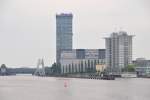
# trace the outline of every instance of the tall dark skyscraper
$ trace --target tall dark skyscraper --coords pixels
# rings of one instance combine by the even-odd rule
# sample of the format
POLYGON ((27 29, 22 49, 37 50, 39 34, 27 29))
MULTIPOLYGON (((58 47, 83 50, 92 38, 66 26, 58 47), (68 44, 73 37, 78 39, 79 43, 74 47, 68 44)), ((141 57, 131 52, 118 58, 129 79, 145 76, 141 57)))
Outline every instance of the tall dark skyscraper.
POLYGON ((61 51, 64 50, 68 49, 72 49, 72 38, 73 34, 72 29, 72 23, 73 15, 71 14, 60 13, 62 14, 57 14, 56 17, 56 62, 59 63, 60 61, 61 51))

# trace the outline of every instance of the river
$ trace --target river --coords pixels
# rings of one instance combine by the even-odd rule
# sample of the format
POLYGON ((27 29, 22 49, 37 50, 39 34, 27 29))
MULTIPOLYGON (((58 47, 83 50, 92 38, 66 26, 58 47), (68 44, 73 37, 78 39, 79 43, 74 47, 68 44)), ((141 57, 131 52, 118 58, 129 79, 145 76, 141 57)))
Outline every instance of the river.
POLYGON ((82 79, 71 79, 48 77, 25 76, 24 76, 1 76, 0 79, 0 100, 150 100, 150 79, 135 78, 129 79, 123 79, 119 78, 115 80, 102 80, 82 79))

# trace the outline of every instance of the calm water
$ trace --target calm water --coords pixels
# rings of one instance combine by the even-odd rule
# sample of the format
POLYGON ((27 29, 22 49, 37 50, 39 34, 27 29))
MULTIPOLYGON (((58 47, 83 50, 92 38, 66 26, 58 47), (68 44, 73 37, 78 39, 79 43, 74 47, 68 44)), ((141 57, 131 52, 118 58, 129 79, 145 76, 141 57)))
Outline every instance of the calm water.
POLYGON ((73 79, 53 78, 44 78, 40 77, 24 76, 13 76, 9 77, 0 77, 0 100, 150 100, 150 79, 118 79, 114 81, 99 80, 81 79, 73 79))

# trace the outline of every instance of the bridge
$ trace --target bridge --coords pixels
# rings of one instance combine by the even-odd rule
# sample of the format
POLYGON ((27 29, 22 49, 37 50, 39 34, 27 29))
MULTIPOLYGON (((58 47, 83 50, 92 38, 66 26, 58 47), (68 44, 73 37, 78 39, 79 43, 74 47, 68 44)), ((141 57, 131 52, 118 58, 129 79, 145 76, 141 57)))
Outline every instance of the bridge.
POLYGON ((2 64, 0 70, 0 75, 4 75, 2 76, 9 75, 24 74, 29 74, 37 76, 44 76, 47 75, 45 74, 50 72, 46 72, 45 73, 45 69, 48 71, 49 71, 51 70, 48 70, 52 68, 48 67, 45 68, 44 63, 44 60, 43 59, 39 59, 37 65, 37 67, 35 68, 23 67, 25 68, 7 68, 5 64, 2 64))

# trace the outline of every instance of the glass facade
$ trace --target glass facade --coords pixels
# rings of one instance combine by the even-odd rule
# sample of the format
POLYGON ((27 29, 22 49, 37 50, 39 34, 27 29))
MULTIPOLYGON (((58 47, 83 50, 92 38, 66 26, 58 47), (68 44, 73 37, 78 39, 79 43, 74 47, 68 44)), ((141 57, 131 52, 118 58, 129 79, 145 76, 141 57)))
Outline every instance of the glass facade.
POLYGON ((76 58, 79 59, 85 59, 85 49, 76 49, 76 58))
POLYGON ((61 71, 62 75, 64 73, 69 73, 82 72, 86 72, 93 71, 93 73, 96 69, 96 65, 99 64, 105 64, 105 49, 73 49, 71 50, 63 50, 61 53, 61 57, 60 61, 62 66, 61 65, 62 73, 61 71), (70 68, 70 72, 69 70, 70 68))
POLYGON ((56 62, 59 63, 61 54, 61 51, 67 49, 72 49, 72 34, 73 36, 72 29, 72 21, 73 15, 71 14, 67 14, 61 13, 63 14, 57 14, 56 17, 56 62))

